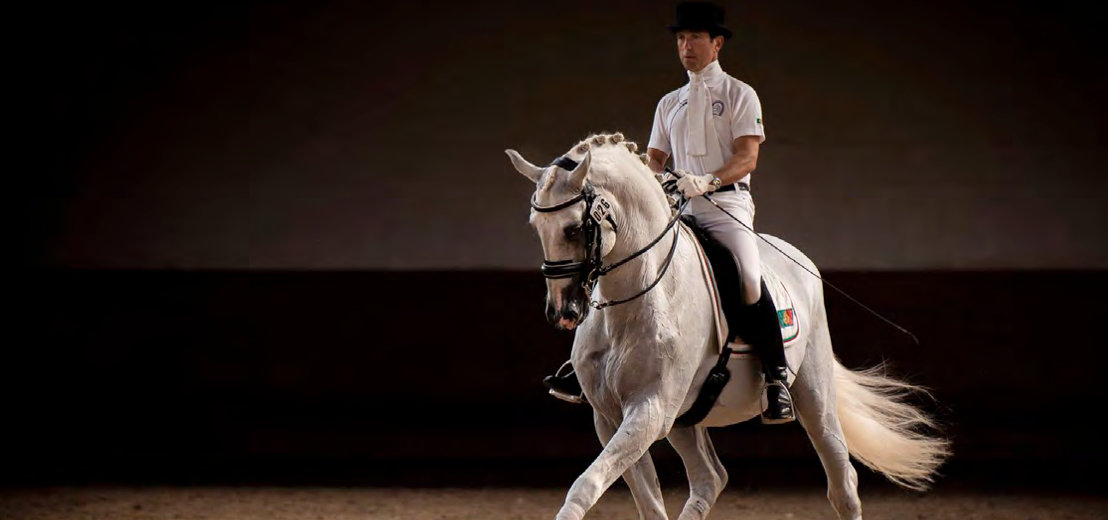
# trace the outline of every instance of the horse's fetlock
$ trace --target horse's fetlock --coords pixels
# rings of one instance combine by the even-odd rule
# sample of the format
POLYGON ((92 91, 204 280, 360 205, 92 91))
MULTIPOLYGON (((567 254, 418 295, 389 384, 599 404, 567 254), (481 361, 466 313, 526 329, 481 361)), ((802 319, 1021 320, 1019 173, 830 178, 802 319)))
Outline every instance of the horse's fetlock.
POLYGON ((848 489, 829 489, 828 494, 828 498, 839 517, 845 519, 852 519, 861 518, 861 503, 859 498, 856 493, 848 489))
POLYGON ((580 520, 584 517, 585 509, 580 505, 568 499, 557 514, 554 520, 580 520))
POLYGON ((695 495, 690 497, 684 506, 678 520, 702 520, 706 518, 713 504, 704 498, 695 495))

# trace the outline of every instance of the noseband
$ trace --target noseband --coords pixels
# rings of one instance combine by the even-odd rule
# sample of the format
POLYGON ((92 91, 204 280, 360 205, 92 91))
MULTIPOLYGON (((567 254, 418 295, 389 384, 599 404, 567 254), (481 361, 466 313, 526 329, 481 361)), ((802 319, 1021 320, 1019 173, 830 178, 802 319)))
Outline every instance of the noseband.
MULTIPOLYGON (((676 248, 678 234, 675 234, 672 245, 661 271, 654 282, 634 296, 621 300, 611 300, 603 303, 591 300, 591 293, 599 278, 651 249, 677 222, 684 206, 678 209, 663 231, 645 247, 623 259, 607 266, 602 264, 602 235, 600 227, 602 221, 608 221, 612 226, 614 233, 619 231, 611 212, 612 206, 610 202, 598 194, 592 185, 586 181, 580 193, 563 202, 549 206, 539 206, 533 193, 530 203, 533 210, 542 213, 556 212, 584 201, 586 205, 582 229, 585 235, 585 261, 562 260, 552 261, 545 258, 540 270, 546 279, 568 278, 579 275, 584 275, 581 282, 586 293, 590 298, 590 304, 597 309, 620 304, 636 299, 652 289, 662 278, 669 266, 676 248)), ((563 155, 550 164, 572 172, 578 167, 578 163, 563 155)))

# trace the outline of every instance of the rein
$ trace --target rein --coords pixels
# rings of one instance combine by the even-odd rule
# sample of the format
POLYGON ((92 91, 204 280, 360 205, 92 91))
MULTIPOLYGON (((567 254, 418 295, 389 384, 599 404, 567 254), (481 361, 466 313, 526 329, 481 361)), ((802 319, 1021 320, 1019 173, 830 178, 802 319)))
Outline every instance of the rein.
MULTIPOLYGON (((617 268, 640 256, 654 247, 677 223, 684 205, 678 209, 660 234, 648 244, 634 253, 619 261, 605 266, 601 257, 603 251, 600 225, 605 220, 611 223, 614 232, 618 232, 618 228, 611 214, 611 203, 597 194, 591 183, 586 182, 580 193, 560 203, 548 206, 538 205, 533 194, 530 202, 531 208, 538 212, 546 213, 559 211, 584 201, 586 205, 585 212, 586 217, 582 225, 586 240, 584 261, 562 260, 553 261, 545 258, 540 270, 547 279, 560 279, 585 274, 581 283, 592 307, 598 310, 632 301, 642 296, 651 290, 659 283, 671 264, 680 234, 679 230, 675 232, 672 244, 661 269, 654 281, 645 288, 631 297, 603 302, 592 300, 591 295, 600 277, 608 274, 617 268)), ((567 157, 563 156, 552 162, 550 166, 557 166, 570 171, 577 169, 578 163, 567 157)))

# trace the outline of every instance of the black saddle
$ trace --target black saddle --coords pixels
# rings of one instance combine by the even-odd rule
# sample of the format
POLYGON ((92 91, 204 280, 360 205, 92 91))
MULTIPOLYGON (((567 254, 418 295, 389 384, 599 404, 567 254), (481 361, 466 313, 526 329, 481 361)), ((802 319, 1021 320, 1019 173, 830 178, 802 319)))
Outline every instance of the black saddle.
POLYGON ((744 304, 742 281, 734 258, 728 249, 699 227, 691 216, 683 215, 680 220, 691 229, 705 252, 715 281, 723 312, 728 325, 729 335, 727 339, 728 344, 734 340, 736 336, 746 338, 742 331, 749 326, 750 320, 746 318, 748 306, 744 304))

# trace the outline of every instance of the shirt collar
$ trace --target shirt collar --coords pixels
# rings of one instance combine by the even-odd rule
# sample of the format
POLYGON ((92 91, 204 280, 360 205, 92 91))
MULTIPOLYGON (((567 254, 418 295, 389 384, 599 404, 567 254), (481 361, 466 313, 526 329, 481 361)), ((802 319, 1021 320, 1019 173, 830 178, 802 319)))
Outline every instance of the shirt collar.
POLYGON ((698 79, 702 81, 707 85, 711 86, 719 83, 726 75, 719 64, 718 60, 714 60, 698 72, 687 71, 690 81, 690 82, 698 79))

